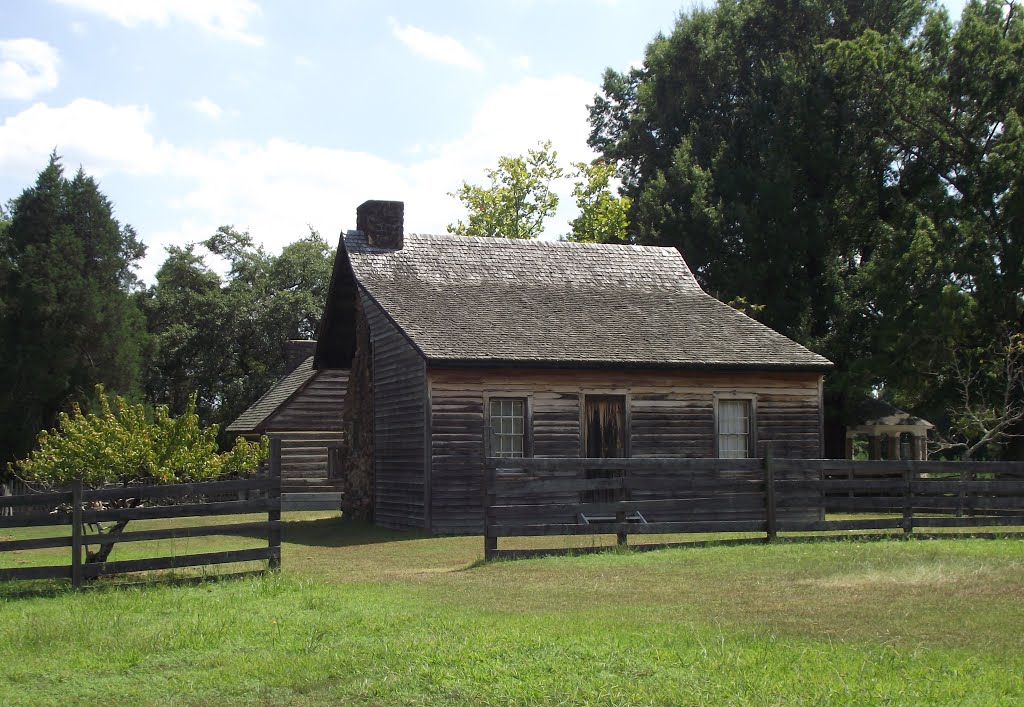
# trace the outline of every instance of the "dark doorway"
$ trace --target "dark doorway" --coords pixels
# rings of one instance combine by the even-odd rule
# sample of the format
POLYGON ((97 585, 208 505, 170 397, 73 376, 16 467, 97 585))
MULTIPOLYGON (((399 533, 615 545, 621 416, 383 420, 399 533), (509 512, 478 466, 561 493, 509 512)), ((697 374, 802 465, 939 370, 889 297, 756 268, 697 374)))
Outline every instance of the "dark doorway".
POLYGON ((627 456, 626 431, 625 396, 609 395, 586 395, 585 400, 585 434, 586 456, 590 458, 623 458, 627 456))
MULTIPOLYGON (((613 395, 586 395, 585 399, 584 420, 585 451, 588 458, 624 458, 628 456, 625 396, 613 395)), ((582 492, 580 500, 583 503, 603 503, 626 500, 622 489, 599 489, 582 492)), ((622 469, 590 469, 585 472, 585 479, 600 479, 621 478, 624 474, 622 469)))

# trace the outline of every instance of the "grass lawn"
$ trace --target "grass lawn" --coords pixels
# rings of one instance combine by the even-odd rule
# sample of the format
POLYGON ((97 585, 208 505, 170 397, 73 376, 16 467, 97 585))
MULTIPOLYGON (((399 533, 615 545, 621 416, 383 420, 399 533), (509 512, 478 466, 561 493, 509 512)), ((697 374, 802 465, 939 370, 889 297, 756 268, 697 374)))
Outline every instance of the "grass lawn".
MULTIPOLYGON (((324 514, 287 514, 281 574, 188 585, 120 586, 108 583, 77 594, 60 586, 0 585, 0 704, 255 704, 644 704, 793 703, 1024 704, 1024 540, 921 540, 692 548, 480 563, 481 538, 430 538, 347 525, 324 514)), ((214 537, 118 546, 110 559, 124 559, 140 553, 211 551, 259 544, 259 540, 214 537)), ((0 567, 64 561, 67 549, 0 555, 0 567)), ((0 530, 1 539, 39 535, 42 530, 0 530)))

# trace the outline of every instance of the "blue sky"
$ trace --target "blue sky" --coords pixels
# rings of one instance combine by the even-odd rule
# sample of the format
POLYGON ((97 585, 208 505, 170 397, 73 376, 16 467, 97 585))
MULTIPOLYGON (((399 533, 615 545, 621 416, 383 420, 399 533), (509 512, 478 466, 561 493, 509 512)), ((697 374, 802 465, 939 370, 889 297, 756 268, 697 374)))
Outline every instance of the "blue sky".
MULTIPOLYGON (((201 240, 225 223, 245 229, 272 251, 306 234, 309 224, 333 243, 341 230, 354 227, 354 207, 369 198, 405 200, 407 232, 442 232, 463 213, 457 200, 447 195, 464 181, 479 182, 501 154, 519 154, 549 138, 566 162, 589 159, 587 112, 606 66, 621 70, 643 59, 645 45, 660 31, 670 31, 679 12, 695 3, 676 0, 507 0, 503 2, 296 2, 249 0, 0 0, 0 204, 30 185, 55 147, 70 171, 81 165, 98 179, 122 221, 134 225, 150 249, 139 273, 149 281, 164 256, 163 247, 201 240)), ((569 184, 562 184, 562 207, 547 229, 550 238, 565 232, 573 213, 569 184)), ((946 2, 956 17, 963 0, 946 2)))

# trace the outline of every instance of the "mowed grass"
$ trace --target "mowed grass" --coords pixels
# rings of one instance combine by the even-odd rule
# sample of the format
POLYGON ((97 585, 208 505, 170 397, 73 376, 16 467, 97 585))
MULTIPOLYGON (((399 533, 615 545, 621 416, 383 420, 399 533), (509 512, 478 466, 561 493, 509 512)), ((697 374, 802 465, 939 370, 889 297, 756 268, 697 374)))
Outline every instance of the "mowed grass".
MULTIPOLYGON (((1024 543, 1020 540, 920 540, 691 548, 480 563, 481 538, 429 538, 351 525, 320 514, 289 514, 281 574, 195 584, 128 586, 109 583, 78 593, 56 586, 0 585, 0 704, 226 704, 719 704, 897 703, 902 704, 1020 704, 1024 699, 1024 543)), ((112 560, 146 552, 185 552, 187 547, 169 542, 118 546, 112 560)), ((237 537, 188 540, 189 553, 240 546, 237 537)), ((46 563, 67 553, 49 550, 18 555, 18 563, 46 563)), ((9 538, 30 531, 0 530, 9 538)))

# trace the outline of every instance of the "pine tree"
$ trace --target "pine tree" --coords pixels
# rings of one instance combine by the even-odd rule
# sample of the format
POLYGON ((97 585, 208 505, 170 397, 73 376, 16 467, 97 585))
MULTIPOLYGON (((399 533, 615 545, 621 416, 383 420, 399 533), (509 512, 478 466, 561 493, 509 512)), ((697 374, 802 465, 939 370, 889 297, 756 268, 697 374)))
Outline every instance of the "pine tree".
POLYGON ((129 294, 137 282, 131 267, 145 252, 133 229, 116 221, 111 202, 100 192, 95 180, 80 169, 71 180, 65 177, 60 158, 54 153, 34 184, 11 202, 9 221, 0 231, 0 332, 0 456, 4 461, 25 455, 39 431, 54 425, 60 412, 69 410, 74 402, 90 399, 96 383, 128 395, 138 392, 142 319, 129 294))

